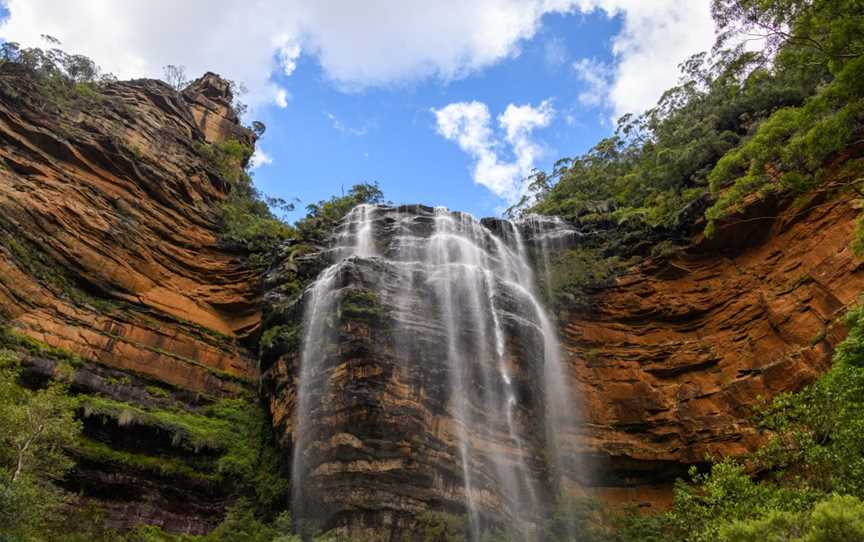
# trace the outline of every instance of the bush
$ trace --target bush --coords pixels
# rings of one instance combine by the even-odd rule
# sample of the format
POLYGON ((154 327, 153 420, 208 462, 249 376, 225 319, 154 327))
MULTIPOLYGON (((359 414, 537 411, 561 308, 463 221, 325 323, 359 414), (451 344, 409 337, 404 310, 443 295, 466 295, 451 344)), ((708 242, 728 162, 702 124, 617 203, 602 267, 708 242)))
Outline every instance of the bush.
POLYGON ((57 376, 46 388, 34 391, 24 388, 17 383, 21 372, 16 354, 0 350, 0 540, 38 540, 49 531, 71 497, 55 485, 74 464, 65 451, 65 446, 74 441, 81 431, 81 424, 75 418, 76 402, 69 396, 67 388, 72 369, 58 365, 57 376))
POLYGON ((825 161, 847 147, 861 132, 860 127, 864 121, 864 89, 858 80, 864 77, 864 57, 848 62, 833 83, 826 86, 800 106, 780 109, 760 125, 755 135, 739 148, 723 157, 709 175, 712 192, 719 195, 719 199, 706 213, 711 233, 717 220, 735 210, 737 205, 749 194, 776 191, 806 192, 823 181, 820 172, 825 161))
POLYGON ((442 512, 428 511, 421 513, 418 517, 418 531, 421 542, 461 542, 465 540, 468 535, 466 517, 442 512))
POLYGON ((590 291, 604 286, 608 286, 622 268, 618 258, 604 256, 599 248, 580 247, 568 251, 556 258, 552 263, 550 272, 549 297, 554 304, 561 306, 581 305, 587 303, 590 291))
POLYGON ((358 205, 380 203, 383 199, 383 193, 376 183, 363 183, 352 186, 346 195, 337 196, 311 204, 307 206, 307 215, 295 224, 300 238, 303 242, 313 244, 322 245, 333 231, 337 222, 343 218, 352 209, 358 205))

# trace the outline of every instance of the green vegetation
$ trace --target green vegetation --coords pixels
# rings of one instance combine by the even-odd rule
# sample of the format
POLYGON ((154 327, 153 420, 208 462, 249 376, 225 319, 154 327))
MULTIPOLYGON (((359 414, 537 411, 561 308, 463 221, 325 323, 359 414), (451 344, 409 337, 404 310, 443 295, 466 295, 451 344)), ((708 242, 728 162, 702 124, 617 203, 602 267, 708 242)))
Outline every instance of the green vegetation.
POLYGON ((385 315, 384 309, 379 305, 376 293, 371 291, 358 289, 346 290, 341 299, 337 311, 337 317, 360 318, 371 320, 377 320, 381 318, 385 315))
POLYGON ((51 36, 43 35, 43 39, 48 45, 49 49, 31 48, 23 48, 15 42, 7 42, 0 44, 0 73, 13 71, 30 76, 38 84, 34 88, 38 90, 38 94, 25 93, 0 80, 0 84, 5 94, 23 99, 43 108, 48 105, 56 107, 93 107, 106 98, 101 92, 103 86, 117 79, 111 74, 103 74, 93 60, 85 56, 67 53, 58 48, 60 42, 51 36))
POLYGON ((551 265, 549 276, 549 301, 555 305, 564 306, 583 305, 588 299, 588 294, 591 289, 607 286, 620 270, 622 265, 618 257, 608 257, 603 254, 601 249, 581 246, 565 252, 555 258, 551 265))
POLYGON ((682 64, 682 84, 667 91, 655 107, 639 117, 623 116, 614 135, 603 140, 582 157, 561 159, 551 173, 537 172, 530 178, 532 191, 513 212, 528 206, 531 212, 558 215, 588 223, 616 222, 630 231, 673 228, 694 218, 694 201, 717 199, 707 212, 709 234, 714 232, 718 220, 735 211, 744 200, 774 192, 802 194, 830 182, 826 189, 856 188, 855 167, 839 172, 825 167, 862 136, 864 113, 864 15, 858 0, 713 0, 713 14, 721 32, 711 54, 699 53, 682 64), (752 51, 753 40, 761 35, 763 50, 752 51), (746 38, 751 47, 732 46, 746 38))
POLYGON ((723 156, 709 175, 710 188, 719 198, 706 214, 709 219, 708 234, 712 232, 715 221, 729 213, 749 194, 764 194, 774 191, 788 191, 805 192, 823 184, 826 180, 822 166, 829 158, 836 155, 861 136, 861 126, 864 119, 864 56, 847 62, 832 82, 824 86, 801 106, 780 108, 760 125, 756 133, 738 148, 723 156))
POLYGON ((63 450, 63 446, 77 438, 82 426, 75 418, 75 401, 69 396, 67 388, 72 369, 60 366, 55 374, 56 378, 47 388, 36 391, 27 390, 17 384, 20 373, 17 355, 9 351, 0 351, 0 539, 13 541, 38 540, 60 516, 69 497, 54 485, 74 465, 63 450))
POLYGON ((352 186, 348 193, 341 196, 337 196, 311 204, 307 206, 307 215, 295 224, 300 239, 305 243, 323 245, 328 237, 332 232, 337 222, 343 218, 351 209, 360 204, 371 204, 380 203, 383 199, 383 193, 376 183, 363 183, 352 186))
POLYGON ((0 347, 11 350, 24 351, 32 355, 48 358, 67 363, 73 366, 80 366, 85 362, 84 358, 73 352, 61 348, 53 347, 41 341, 19 332, 8 326, 0 326, 0 347))
POLYGON ((268 265, 275 247, 287 240, 293 240, 292 250, 305 250, 310 245, 323 245, 337 222, 358 204, 380 202, 383 196, 377 184, 357 184, 350 189, 347 195, 337 196, 307 206, 308 214, 291 227, 275 215, 273 209, 285 211, 293 210, 294 205, 279 198, 264 197, 255 187, 247 170, 253 148, 236 141, 228 141, 220 144, 200 145, 199 151, 206 162, 212 167, 229 183, 230 189, 228 197, 221 207, 222 236, 225 241, 242 246, 250 253, 250 263, 259 268, 268 265))
MULTIPOLYGON (((136 405, 97 396, 85 396, 79 399, 84 418, 99 416, 114 419, 120 426, 139 425, 159 428, 171 434, 174 445, 193 452, 207 450, 220 452, 214 464, 203 472, 198 472, 197 477, 231 480, 251 489, 259 505, 270 505, 287 491, 286 481, 280 476, 277 453, 268 443, 269 425, 262 408, 253 401, 244 399, 224 399, 208 407, 201 413, 153 408, 146 409, 136 405)), ((185 465, 169 459, 159 466, 160 458, 147 458, 133 454, 109 451, 90 442, 84 442, 76 448, 87 457, 100 454, 106 459, 151 471, 155 469, 163 473, 187 471, 185 465)))
POLYGON ((181 459, 161 457, 118 450, 113 448, 102 442, 81 437, 71 448, 76 458, 84 459, 102 464, 111 464, 128 467, 136 471, 152 473, 168 477, 183 478, 216 483, 222 480, 221 476, 196 467, 181 459))
MULTIPOLYGON (((287 494, 287 480, 281 476, 278 451, 271 441, 271 429, 263 409, 256 402, 245 399, 224 399, 205 408, 199 413, 161 409, 151 409, 98 396, 70 394, 69 386, 75 370, 69 364, 58 364, 47 386, 35 391, 20 385, 21 369, 16 351, 0 350, 0 541, 39 542, 55 539, 61 532, 64 540, 108 540, 112 541, 157 540, 193 540, 197 538, 169 536, 151 527, 145 527, 123 534, 100 524, 100 512, 79 509, 76 498, 56 485, 74 465, 76 459, 116 465, 136 471, 215 484, 227 484, 250 500, 240 499, 249 510, 269 510, 287 494), (115 449, 105 443, 82 435, 82 421, 94 415, 109 418, 121 426, 136 424, 159 428, 171 434, 173 447, 203 454, 151 455, 115 449), (78 511, 69 514, 70 504, 78 511)), ((15 347, 40 346, 13 335, 15 347)), ((202 540, 227 540, 231 538, 207 538, 202 540)), ((226 521, 238 521, 230 513, 226 521)), ((224 534, 229 526, 216 532, 224 534)))
POLYGON ((466 540, 467 530, 466 517, 442 512, 429 512, 423 513, 418 516, 418 535, 423 542, 458 542, 466 540))
POLYGON ((277 325, 269 328, 261 335, 260 344, 263 349, 270 349, 278 345, 287 351, 293 351, 299 348, 302 341, 302 324, 298 323, 291 323, 293 324, 277 325))
POLYGON ((249 160, 254 151, 252 147, 235 140, 231 140, 220 143, 199 145, 199 151, 204 161, 217 171, 221 178, 227 182, 229 187, 229 196, 221 206, 222 237, 227 242, 241 246, 250 253, 250 264, 260 267, 266 264, 269 254, 276 245, 293 236, 293 229, 273 213, 270 206, 291 208, 281 200, 263 197, 255 187, 247 170, 249 160))

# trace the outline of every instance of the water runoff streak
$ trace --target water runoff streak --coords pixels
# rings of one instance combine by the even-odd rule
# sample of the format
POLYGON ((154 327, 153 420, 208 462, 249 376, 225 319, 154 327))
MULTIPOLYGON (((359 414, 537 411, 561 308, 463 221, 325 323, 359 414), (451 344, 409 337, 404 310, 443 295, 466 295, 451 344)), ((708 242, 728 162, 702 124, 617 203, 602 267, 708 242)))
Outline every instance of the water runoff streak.
POLYGON ((340 269, 367 259, 387 268, 389 279, 377 286, 377 293, 398 316, 394 321, 395 350, 409 357, 417 349, 418 329, 428 330, 440 350, 441 363, 446 364, 447 414, 453 420, 450 443, 456 448, 461 474, 460 489, 473 541, 491 524, 503 525, 530 540, 536 539, 536 525, 569 468, 562 464, 561 438, 572 432, 574 408, 568 393, 555 328, 541 300, 533 266, 538 265, 541 282, 548 280, 549 253, 577 233, 559 219, 532 216, 520 221, 489 219, 480 221, 468 214, 417 206, 398 207, 359 205, 340 224, 329 249, 331 265, 322 271, 304 296, 304 329, 295 415, 293 481, 295 509, 304 502, 303 483, 309 472, 308 460, 310 400, 324 396, 313 387, 327 385, 318 368, 333 338, 328 322, 338 305, 340 269))

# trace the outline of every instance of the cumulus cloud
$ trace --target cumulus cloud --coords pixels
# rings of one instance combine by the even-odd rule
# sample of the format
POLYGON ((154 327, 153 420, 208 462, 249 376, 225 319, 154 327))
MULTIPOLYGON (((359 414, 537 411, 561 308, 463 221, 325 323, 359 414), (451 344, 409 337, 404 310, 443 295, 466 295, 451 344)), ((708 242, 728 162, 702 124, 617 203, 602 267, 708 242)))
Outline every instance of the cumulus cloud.
POLYGON ((531 173, 537 159, 542 155, 542 147, 531 138, 533 130, 549 126, 555 112, 547 99, 538 106, 510 104, 497 118, 499 133, 492 129, 490 112, 486 104, 478 101, 452 103, 440 109, 434 109, 438 133, 447 139, 454 142, 465 152, 471 156, 474 162, 472 175, 475 182, 484 186, 511 204, 517 202, 525 192, 524 179, 531 173), (503 156, 506 151, 513 157, 509 160, 503 156))
POLYGON ((574 62, 572 66, 578 76, 582 81, 585 86, 583 90, 578 94, 578 99, 581 104, 587 106, 596 106, 604 103, 608 96, 614 71, 613 67, 594 59, 583 58, 574 62))
POLYGON ((250 91, 247 101, 253 105, 277 100, 268 84, 273 73, 292 74, 302 53, 316 56, 328 77, 345 89, 394 84, 432 77, 446 80, 459 77, 519 53, 519 42, 536 34, 543 13, 571 8, 568 1, 555 6, 546 0, 443 0, 431 3, 425 0, 318 1, 314 0, 222 0, 215 7, 211 0, 149 0, 145 2, 117 2, 105 0, 2 0, 11 15, 0 26, 0 38, 32 46, 40 44, 40 35, 46 33, 61 39, 65 48, 93 57, 106 69, 123 78, 161 75, 164 64, 184 65, 191 76, 210 69, 244 82, 250 91))
POLYGON ((286 108, 288 104, 289 94, 286 89, 279 87, 275 87, 274 103, 280 108, 286 108))
MULTIPOLYGON (((662 91, 676 81, 676 65, 688 55, 711 45, 713 30, 708 0, 445 0, 430 2, 426 0, 367 0, 359 3, 353 0, 221 0, 215 8, 211 0, 149 0, 143 3, 103 0, 2 0, 11 14, 0 26, 0 38, 39 46, 41 33, 58 37, 68 50, 91 56, 105 68, 123 78, 161 75, 164 64, 184 65, 191 76, 210 70, 245 83, 251 93, 244 99, 253 106, 263 103, 287 104, 287 96, 273 92, 271 77, 275 74, 292 75, 302 54, 315 56, 329 78, 342 88, 353 89, 395 84, 431 78, 449 81, 518 55, 521 42, 535 36, 545 13, 600 10, 623 17, 622 31, 612 41, 616 69, 610 78, 608 102, 616 114, 642 110, 654 103, 662 91)), ((551 60, 561 59, 552 42, 551 60)))
MULTIPOLYGON (((692 54, 709 49, 713 44, 715 27, 710 14, 710 0, 581 0, 581 10, 600 9, 611 15, 620 14, 624 20, 622 30, 613 38, 612 47, 615 63, 613 72, 606 74, 608 96, 604 99, 615 117, 627 113, 640 113, 654 105, 666 89, 676 84, 679 76, 678 65, 692 54)), ((602 76, 603 72, 594 72, 602 76)))
POLYGON ((293 73, 296 68, 301 52, 301 46, 287 34, 282 34, 273 41, 278 49, 277 55, 278 61, 284 75, 289 76, 293 73))
POLYGON ((256 148, 253 154, 250 159, 249 165, 252 170, 258 169, 259 167, 272 164, 273 160, 260 146, 256 146, 256 148))

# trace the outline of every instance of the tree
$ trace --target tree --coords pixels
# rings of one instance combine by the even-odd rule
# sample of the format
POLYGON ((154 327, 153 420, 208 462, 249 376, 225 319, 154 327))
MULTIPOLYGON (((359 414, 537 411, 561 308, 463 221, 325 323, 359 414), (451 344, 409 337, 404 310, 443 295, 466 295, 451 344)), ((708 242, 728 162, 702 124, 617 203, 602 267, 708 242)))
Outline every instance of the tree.
POLYGON ((300 234, 300 238, 305 242, 313 244, 323 244, 337 222, 341 219, 353 208, 357 205, 379 203, 383 200, 383 193, 377 183, 361 183, 353 186, 345 195, 332 197, 328 200, 322 200, 316 203, 309 204, 307 208, 308 214, 303 219, 298 221, 295 225, 300 234))
POLYGON ((67 495, 54 485, 74 465, 63 448, 77 440, 82 425, 75 418, 76 401, 68 394, 69 367, 60 365, 55 371, 55 378, 47 387, 35 391, 24 388, 18 382, 21 372, 16 355, 8 352, 0 352, 0 536, 25 537, 32 532, 44 529, 67 499, 67 495))
POLYGON ((187 86, 189 82, 186 75, 184 66, 170 64, 163 67, 164 80, 174 89, 179 92, 187 86))

